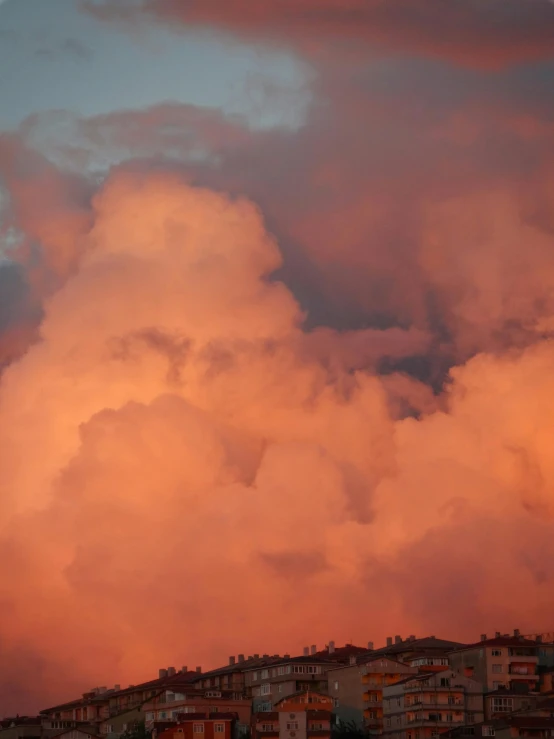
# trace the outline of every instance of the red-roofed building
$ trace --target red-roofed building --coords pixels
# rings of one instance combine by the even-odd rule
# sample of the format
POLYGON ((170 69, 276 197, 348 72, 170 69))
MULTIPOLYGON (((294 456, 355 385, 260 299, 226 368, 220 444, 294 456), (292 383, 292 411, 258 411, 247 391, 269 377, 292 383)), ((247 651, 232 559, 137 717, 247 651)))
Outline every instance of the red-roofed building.
POLYGON ((524 692, 535 690, 539 682, 539 676, 537 670, 538 659, 536 642, 522 637, 516 629, 513 635, 503 635, 497 632, 494 638, 488 638, 484 634, 479 642, 453 650, 449 655, 451 666, 456 670, 479 681, 484 687, 486 691, 492 691, 504 688, 524 692))
POLYGON ((234 733, 234 727, 238 718, 236 713, 199 713, 180 714, 177 723, 172 727, 166 729, 157 735, 156 739, 233 739, 234 733))

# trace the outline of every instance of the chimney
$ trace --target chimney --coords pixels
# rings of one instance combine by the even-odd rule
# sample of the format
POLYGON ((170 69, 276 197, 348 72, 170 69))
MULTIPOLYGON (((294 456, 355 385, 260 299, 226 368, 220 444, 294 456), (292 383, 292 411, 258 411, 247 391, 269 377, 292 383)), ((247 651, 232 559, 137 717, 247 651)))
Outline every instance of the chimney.
POLYGON ((188 666, 184 665, 186 666, 182 666, 181 671, 183 673, 187 673, 188 671, 188 666))
POLYGON ((480 635, 480 641, 486 641, 487 639, 487 634, 485 633, 480 635))
POLYGON ((374 642, 372 641, 368 641, 367 645, 367 649, 370 651, 373 651, 374 649, 374 642))
POLYGON ((269 654, 264 654, 262 655, 264 659, 269 658, 269 654))
POLYGON ((241 663, 245 661, 245 657, 244 654, 239 654, 238 657, 238 662, 241 663))
POLYGON ((408 640, 410 642, 412 642, 416 640, 416 636, 414 635, 409 635, 408 640))
POLYGON ((196 673, 200 674, 202 673, 202 669, 201 666, 196 666, 196 673))
POLYGON ((496 631, 495 634, 495 638, 500 638, 501 634, 499 631, 496 631))
POLYGON ((330 641, 328 647, 328 653, 331 654, 335 652, 335 643, 334 641, 330 641))
POLYGON ((400 644, 402 643, 402 639, 400 635, 396 635, 394 639, 395 640, 395 644, 400 644))
POLYGON ((513 635, 517 638, 520 637, 520 630, 518 629, 514 629, 513 635))
POLYGON ((235 656, 230 656, 229 659, 229 665, 235 665, 236 659, 235 661, 235 656))
POLYGON ((257 653, 253 655, 254 657, 254 659, 259 659, 260 655, 257 653))
POLYGON ((542 640, 542 635, 536 635, 535 641, 537 642, 535 643, 541 644, 543 639, 542 640))
POLYGON ((159 679, 162 679, 167 677, 168 675, 168 671, 164 668, 160 668, 159 671, 159 679))
POLYGON ((303 648, 303 656, 309 656, 310 652, 310 650, 308 646, 307 646, 303 648))
POLYGON ((393 642, 393 638, 391 637, 387 637, 386 639, 386 643, 387 647, 388 647, 392 646, 393 642))
POLYGON ((284 659, 290 659, 290 654, 285 654, 284 657, 284 659))
POLYGON ((116 684, 114 687, 114 691, 120 691, 121 687, 120 684, 116 684))
POLYGON ((316 645, 312 645, 311 648, 311 655, 315 655, 317 652, 317 647, 316 645))
POLYGON ((175 667, 168 667, 167 672, 168 672, 168 676, 171 677, 175 676, 176 672, 176 671, 175 667))

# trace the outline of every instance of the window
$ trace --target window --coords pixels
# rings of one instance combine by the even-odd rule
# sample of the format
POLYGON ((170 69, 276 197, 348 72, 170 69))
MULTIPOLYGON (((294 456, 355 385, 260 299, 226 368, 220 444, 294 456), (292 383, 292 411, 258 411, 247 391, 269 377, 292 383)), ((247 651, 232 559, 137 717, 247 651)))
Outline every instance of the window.
POLYGON ((278 668, 278 675, 284 675, 285 673, 285 668, 286 667, 282 666, 278 668))
POLYGON ((513 699, 504 697, 500 698, 496 697, 492 699, 492 713, 500 713, 511 712, 513 709, 513 699))
POLYGON ((149 721, 150 721, 154 720, 154 714, 151 712, 147 712, 145 716, 146 720, 149 721))
POLYGON ((452 696, 448 696, 448 701, 447 701, 449 705, 454 705, 455 701, 454 697, 452 696))
POLYGON ((442 678, 441 677, 440 682, 441 687, 449 687, 450 685, 450 678, 442 678))
POLYGON ((334 700, 333 698, 333 704, 334 708, 338 708, 339 706, 339 699, 335 698, 334 700))
POLYGON ((196 708, 193 706, 187 706, 184 708, 184 712, 187 713, 194 713, 196 712, 196 708))
POLYGON ((492 672, 495 673, 499 673, 503 672, 503 668, 502 664, 493 664, 492 667, 492 672))
POLYGON ((271 685, 267 683, 261 685, 261 695, 269 695, 271 692, 271 685))
POLYGON ((390 718, 386 718, 386 726, 389 727, 391 726, 391 720, 390 718))
POLYGON ((287 730, 291 731, 292 730, 298 730, 298 722, 296 721, 292 721, 294 722, 288 722, 286 725, 287 730))
POLYGON ((304 672, 304 666, 302 665, 294 665, 293 670, 294 673, 299 674, 303 674, 304 672))
POLYGON ((204 723, 194 723, 193 726, 193 733, 204 733, 204 723))
POLYGON ((502 655, 502 651, 498 649, 493 649, 492 652, 492 656, 500 656, 502 655))
POLYGON ((502 681, 494 681, 493 684, 493 689, 495 690, 499 690, 497 689, 501 688, 505 687, 505 683, 502 681))
POLYGON ((265 723, 261 725, 261 731, 267 732, 272 731, 274 731, 274 725, 272 724, 265 723))
POLYGON ((371 719, 375 719, 376 717, 376 713, 373 711, 369 711, 368 714, 368 718, 371 719))
POLYGON ((265 669, 261 671, 261 679, 267 679, 269 676, 269 671, 266 669, 265 669))
POLYGON ((283 686, 284 685, 280 684, 278 686, 278 692, 281 693, 282 691, 283 686))
POLYGON ((253 681, 257 681, 258 677, 258 672, 256 671, 255 670, 252 674, 252 679, 253 681))
POLYGON ((260 705, 260 709, 258 709, 262 712, 268 712, 272 710, 272 707, 270 702, 265 702, 260 705))
POLYGON ((339 683, 340 682, 336 681, 334 683, 334 690, 337 691, 338 691, 339 687, 339 683))
POLYGON ((323 730, 323 724, 321 723, 313 723, 311 726, 311 730, 315 730, 319 731, 323 730))
POLYGON ((286 668, 286 674, 290 674, 291 672, 291 665, 287 665, 286 668))
POLYGON ((163 711, 161 713, 160 711, 159 717, 162 721, 163 720, 167 718, 167 712, 163 711))
POLYGON ((223 723, 215 723, 214 726, 214 733, 224 733, 225 729, 225 727, 223 723))
POLYGON ((482 736, 495 736, 495 731, 493 727, 491 726, 482 726, 482 736))
POLYGON ((439 737, 440 733, 438 730, 434 729, 432 730, 431 731, 431 738, 433 739, 437 739, 435 738, 439 737))

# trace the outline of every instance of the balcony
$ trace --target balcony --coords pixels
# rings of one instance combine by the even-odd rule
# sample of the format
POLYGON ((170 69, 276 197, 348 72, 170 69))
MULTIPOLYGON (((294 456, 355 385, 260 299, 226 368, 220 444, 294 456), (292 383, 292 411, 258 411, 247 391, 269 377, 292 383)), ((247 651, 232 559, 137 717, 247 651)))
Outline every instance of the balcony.
POLYGON ((438 720, 434 718, 421 717, 407 718, 406 724, 410 726, 428 726, 451 727, 457 725, 464 725, 464 716, 460 715, 459 717, 456 717, 451 720, 447 720, 445 716, 438 720))
POLYGON ((509 675, 525 676, 537 678, 535 665, 523 665, 511 664, 509 668, 509 675))
POLYGON ((406 709, 410 709, 418 711, 420 710, 429 709, 439 711, 443 710, 446 711, 452 711, 456 712, 464 710, 464 701, 451 703, 445 702, 441 702, 430 700, 423 700, 423 701, 411 704, 412 705, 406 705, 406 709))

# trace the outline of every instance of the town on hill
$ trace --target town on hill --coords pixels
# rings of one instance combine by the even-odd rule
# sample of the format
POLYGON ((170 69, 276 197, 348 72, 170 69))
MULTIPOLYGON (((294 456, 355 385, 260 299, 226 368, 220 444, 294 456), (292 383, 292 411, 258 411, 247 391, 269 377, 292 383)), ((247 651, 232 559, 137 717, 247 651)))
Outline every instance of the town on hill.
POLYGON ((381 736, 385 739, 443 739, 494 737, 501 739, 554 737, 554 641, 551 635, 521 635, 517 629, 511 634, 483 635, 472 645, 430 636, 388 637, 384 646, 376 649, 371 641, 364 646, 348 644, 338 648, 332 640, 322 649, 307 645, 300 656, 259 654, 230 656, 224 666, 204 672, 201 667, 161 668, 157 677, 140 685, 97 687, 67 702, 41 710, 38 716, 10 716, 0 722, 0 739, 173 739, 321 739, 381 736))

